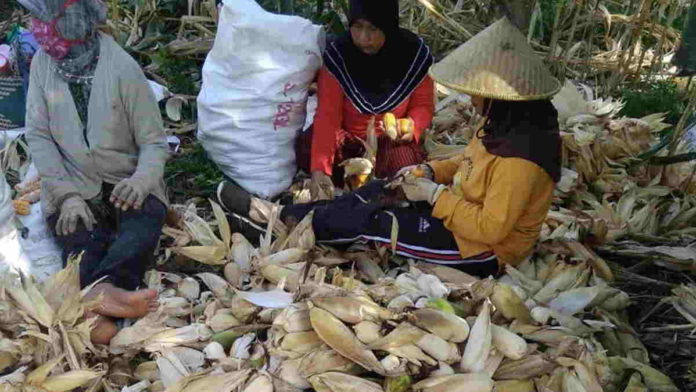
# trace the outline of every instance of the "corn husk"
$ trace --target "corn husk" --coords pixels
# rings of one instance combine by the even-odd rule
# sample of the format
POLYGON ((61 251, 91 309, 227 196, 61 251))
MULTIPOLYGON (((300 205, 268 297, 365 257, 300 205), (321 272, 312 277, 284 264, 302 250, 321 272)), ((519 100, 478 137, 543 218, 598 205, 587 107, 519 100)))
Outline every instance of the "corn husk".
POLYGON ((529 379, 552 372, 556 366, 551 362, 545 359, 543 355, 529 355, 519 360, 505 360, 493 375, 496 380, 506 380, 529 379))
POLYGON ((328 372, 310 377, 310 381, 314 389, 317 391, 348 392, 381 392, 383 391, 380 385, 362 378, 342 373, 334 372, 328 372))
POLYGON ((41 383, 41 388, 50 392, 59 392, 70 391, 85 385, 90 381, 102 375, 102 373, 90 370, 74 370, 58 375, 49 377, 41 383))
POLYGON ((348 327, 330 313, 315 306, 310 301, 310 318, 313 329, 321 339, 330 347, 342 355, 367 369, 380 374, 386 373, 383 368, 373 353, 362 344, 348 327))
POLYGON ((525 340, 516 334, 503 327, 495 325, 491 325, 491 331, 492 343, 494 347, 508 358, 515 360, 521 359, 527 352, 527 344, 525 340))
POLYGON ((497 310, 505 317, 510 320, 517 320, 523 323, 531 323, 532 321, 528 308, 524 304, 521 298, 514 292, 510 286, 502 284, 495 284, 494 291, 491 300, 497 310))
POLYGON ((382 320, 387 320, 393 317, 392 313, 376 304, 370 300, 359 297, 326 297, 322 298, 314 298, 311 303, 329 312, 344 322, 351 324, 357 324, 364 321, 371 321, 378 322, 382 320))
POLYGON ((471 373, 469 374, 460 374, 449 376, 432 377, 419 382, 412 386, 414 391, 435 392, 492 392, 494 383, 486 373, 471 373))
POLYGON ((434 309, 420 309, 412 312, 412 320, 414 324, 438 336, 443 339, 456 343, 460 343, 466 340, 469 334, 470 329, 468 323, 464 320, 453 314, 434 309))
POLYGON ((473 373, 477 373, 484 370, 486 361, 490 352, 492 345, 492 336, 490 318, 490 308, 489 303, 485 302, 471 330, 461 362, 461 366, 462 370, 473 373))
POLYGON ((369 321, 363 321, 353 326, 357 338, 363 343, 368 345, 382 338, 383 337, 380 332, 381 328, 379 324, 369 321))
POLYGON ((528 379, 523 380, 512 380, 496 381, 494 385, 494 390, 497 392, 538 392, 533 381, 528 379))

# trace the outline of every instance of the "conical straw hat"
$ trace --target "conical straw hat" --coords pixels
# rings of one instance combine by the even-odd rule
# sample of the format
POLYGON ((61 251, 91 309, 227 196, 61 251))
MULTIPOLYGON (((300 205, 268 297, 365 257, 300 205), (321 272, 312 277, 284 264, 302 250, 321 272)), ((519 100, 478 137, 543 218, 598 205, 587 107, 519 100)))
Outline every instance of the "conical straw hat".
POLYGON ((528 44, 526 38, 507 18, 503 18, 473 37, 431 68, 430 76, 439 83, 447 87, 467 94, 502 100, 518 101, 542 99, 553 96, 560 90, 561 84, 550 72, 528 44))

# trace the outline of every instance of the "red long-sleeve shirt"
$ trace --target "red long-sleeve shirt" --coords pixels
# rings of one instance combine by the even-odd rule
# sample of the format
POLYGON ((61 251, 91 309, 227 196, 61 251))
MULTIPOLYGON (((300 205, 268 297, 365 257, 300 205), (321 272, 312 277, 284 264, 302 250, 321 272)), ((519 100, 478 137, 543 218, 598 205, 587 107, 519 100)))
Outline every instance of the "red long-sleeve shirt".
MULTIPOLYGON (((331 176, 339 136, 343 131, 359 138, 366 139, 367 128, 372 115, 360 113, 344 93, 340 84, 324 66, 319 72, 318 79, 318 106, 314 121, 311 154, 311 171, 321 171, 331 176)), ((434 111, 434 83, 430 77, 426 76, 419 86, 412 92, 410 96, 392 111, 397 119, 410 117, 415 123, 415 140, 419 141, 424 131, 430 126, 434 111)), ((377 116, 376 121, 382 121, 383 113, 377 116)), ((377 132, 379 137, 381 132, 377 132)))

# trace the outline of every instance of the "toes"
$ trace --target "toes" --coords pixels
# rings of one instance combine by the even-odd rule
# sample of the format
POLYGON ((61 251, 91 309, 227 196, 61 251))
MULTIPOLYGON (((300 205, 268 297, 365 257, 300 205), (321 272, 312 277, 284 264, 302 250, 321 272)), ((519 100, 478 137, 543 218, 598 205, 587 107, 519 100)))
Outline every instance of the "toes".
POLYGON ((157 290, 153 289, 146 289, 148 290, 144 290, 145 294, 145 298, 149 300, 153 300, 157 298, 158 294, 157 290))

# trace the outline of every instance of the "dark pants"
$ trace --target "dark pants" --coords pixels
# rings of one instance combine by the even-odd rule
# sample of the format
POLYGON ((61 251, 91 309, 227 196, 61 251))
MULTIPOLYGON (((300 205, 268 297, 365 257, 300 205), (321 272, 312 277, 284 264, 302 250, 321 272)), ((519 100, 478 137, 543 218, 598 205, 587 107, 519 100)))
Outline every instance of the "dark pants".
MULTIPOLYGON (((80 281, 83 288, 100 279, 106 277, 103 281, 127 290, 133 290, 140 286, 145 271, 152 263, 166 215, 166 206, 154 196, 148 196, 140 210, 119 211, 106 201, 110 192, 103 192, 105 196, 102 200, 89 202, 90 208, 98 222, 90 233, 81 222, 78 224, 76 232, 71 235, 56 237, 63 250, 62 254, 64 266, 70 256, 78 255, 84 251, 80 265, 80 281)), ((57 213, 48 218, 49 224, 54 230, 59 214, 57 213)))
POLYGON ((392 196, 386 193, 384 187, 386 183, 382 181, 374 181, 354 192, 344 195, 334 200, 288 206, 284 207, 281 216, 282 221, 299 220, 314 209, 313 226, 317 241, 329 245, 349 244, 357 242, 371 242, 380 246, 391 247, 391 236, 393 220, 396 216, 399 228, 396 253, 409 258, 450 266, 470 274, 482 277, 498 274, 498 262, 494 253, 490 252, 464 259, 461 255, 453 234, 446 228, 441 220, 432 217, 432 207, 425 203, 410 207, 396 207, 392 196))

